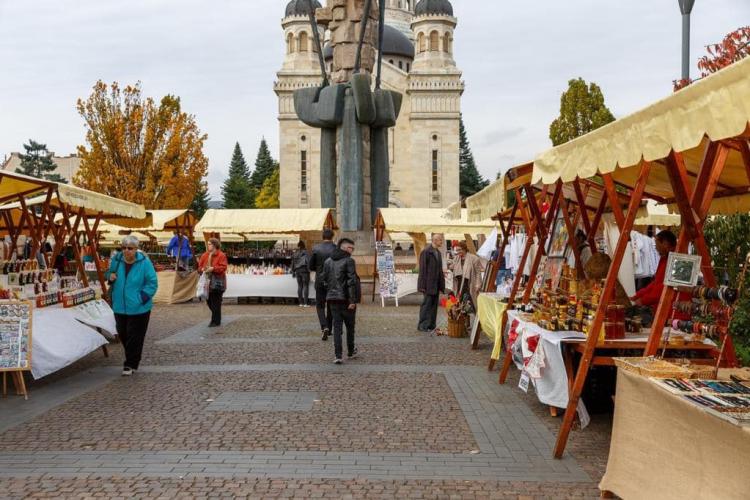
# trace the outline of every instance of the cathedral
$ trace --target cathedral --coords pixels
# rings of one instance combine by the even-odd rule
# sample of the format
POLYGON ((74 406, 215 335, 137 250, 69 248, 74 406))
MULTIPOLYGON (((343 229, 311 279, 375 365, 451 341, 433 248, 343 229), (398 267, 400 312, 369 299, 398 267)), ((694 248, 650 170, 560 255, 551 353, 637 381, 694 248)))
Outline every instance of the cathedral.
MULTIPOLYGON (((450 0, 386 0, 386 23, 384 37, 382 87, 404 94, 403 104, 397 123, 389 132, 390 185, 389 202, 391 207, 428 208, 446 207, 459 200, 459 122, 464 84, 453 57, 453 40, 457 21, 450 0)), ((299 88, 320 85, 320 65, 309 20, 307 0, 291 0, 286 7, 281 24, 287 52, 273 88, 279 100, 280 166, 280 204, 282 208, 320 208, 319 146, 320 131, 307 126, 298 120, 294 110, 293 91, 299 88)), ((327 33, 319 26, 327 72, 331 72, 333 54, 330 46, 325 43, 327 33)), ((316 0, 312 4, 320 8, 320 3, 316 0)))

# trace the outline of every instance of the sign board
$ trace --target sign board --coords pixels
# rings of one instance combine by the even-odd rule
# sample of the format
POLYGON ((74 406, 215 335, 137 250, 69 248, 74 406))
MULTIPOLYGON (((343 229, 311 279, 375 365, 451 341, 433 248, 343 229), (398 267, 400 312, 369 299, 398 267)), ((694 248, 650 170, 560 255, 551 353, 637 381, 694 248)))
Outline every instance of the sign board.
POLYGON ((31 369, 31 354, 32 338, 31 331, 33 307, 30 301, 1 301, 0 306, 0 372, 11 371, 22 371, 31 369))
POLYGON ((379 283, 379 291, 381 299, 390 298, 397 298, 398 290, 398 284, 396 279, 394 255, 391 243, 384 241, 376 241, 376 260, 379 283))

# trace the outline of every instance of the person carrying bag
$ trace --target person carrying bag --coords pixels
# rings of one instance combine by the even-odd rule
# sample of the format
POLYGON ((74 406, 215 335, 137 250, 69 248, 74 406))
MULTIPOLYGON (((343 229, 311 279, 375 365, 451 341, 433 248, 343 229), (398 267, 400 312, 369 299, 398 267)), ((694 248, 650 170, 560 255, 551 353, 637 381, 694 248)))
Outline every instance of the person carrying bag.
POLYGON ((228 264, 227 257, 220 249, 220 241, 216 238, 212 238, 208 241, 207 250, 201 257, 199 264, 199 270, 207 275, 208 289, 208 295, 207 304, 212 313, 211 320, 208 327, 217 327, 221 325, 221 308, 223 299, 223 295, 226 289, 226 271, 228 264))

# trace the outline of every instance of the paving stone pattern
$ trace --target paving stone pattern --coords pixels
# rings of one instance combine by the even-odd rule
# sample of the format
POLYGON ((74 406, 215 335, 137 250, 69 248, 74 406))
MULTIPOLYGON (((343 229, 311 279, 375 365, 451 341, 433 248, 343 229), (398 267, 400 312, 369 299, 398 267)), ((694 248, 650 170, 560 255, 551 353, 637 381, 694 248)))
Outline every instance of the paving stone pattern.
POLYGON ((568 455, 562 461, 550 458, 558 422, 533 397, 519 392, 512 383, 499 387, 496 374, 485 370, 490 345, 483 341, 480 351, 469 351, 467 341, 432 337, 413 331, 416 307, 388 308, 364 307, 359 312, 361 358, 336 367, 331 362, 332 345, 320 341, 310 322, 310 310, 280 306, 228 306, 225 312, 225 334, 206 328, 207 310, 203 304, 157 308, 147 339, 143 368, 132 378, 118 377, 121 347, 112 345, 110 359, 96 353, 48 379, 31 384, 31 400, 25 408, 18 398, 0 402, 0 498, 174 497, 417 498, 530 498, 595 497, 607 454, 608 422, 594 418, 593 431, 574 432, 568 455), (385 325, 389 332, 367 335, 373 324, 385 325))

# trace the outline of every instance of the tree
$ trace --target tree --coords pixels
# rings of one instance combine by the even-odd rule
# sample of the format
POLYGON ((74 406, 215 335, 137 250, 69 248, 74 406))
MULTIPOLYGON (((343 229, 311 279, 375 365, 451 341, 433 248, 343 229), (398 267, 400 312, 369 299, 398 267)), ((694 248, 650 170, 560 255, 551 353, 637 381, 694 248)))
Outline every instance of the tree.
MULTIPOLYGON (((701 72, 701 77, 705 77, 720 70, 729 65, 742 59, 750 54, 750 26, 745 26, 727 34, 720 43, 708 45, 706 48, 708 54, 703 56, 699 59, 697 64, 698 68, 701 72)), ((679 90, 692 83, 690 80, 677 80, 673 82, 675 91, 679 90)))
POLYGON ((190 205, 190 208, 195 214, 198 219, 202 218, 206 211, 208 210, 210 199, 208 192, 208 187, 206 182, 201 182, 190 205))
POLYGON ((561 95, 560 116, 553 121, 550 126, 550 138, 554 146, 562 144, 587 133, 615 120, 614 116, 605 104, 603 95, 599 86, 593 82, 589 85, 581 78, 568 80, 569 88, 561 95))
POLYGON ((26 153, 18 155, 21 161, 20 166, 15 172, 29 176, 51 181, 64 183, 68 182, 64 178, 53 172, 58 168, 52 159, 53 155, 48 150, 46 144, 42 144, 30 139, 28 144, 22 145, 26 153))
POLYGON ((489 185, 489 181, 483 178, 480 174, 477 169, 464 124, 462 116, 460 116, 459 129, 460 138, 459 165, 459 181, 460 195, 463 199, 480 191, 485 187, 489 185))
POLYGON ((257 192, 251 184, 251 177, 249 168, 240 147, 239 143, 236 143, 229 169, 229 174, 222 188, 223 202, 224 208, 231 209, 239 209, 254 208, 254 204, 257 192))
POLYGON ((257 193, 261 190, 266 179, 272 175, 275 169, 277 169, 279 165, 272 157, 265 138, 262 138, 255 162, 255 169, 250 178, 251 185, 255 188, 257 193))
POLYGON ((182 111, 179 98, 171 95, 164 96, 157 106, 153 98, 143 98, 140 83, 122 88, 115 82, 110 85, 97 81, 88 99, 77 101, 77 110, 85 121, 87 146, 78 146, 81 162, 80 169, 75 179, 76 184, 88 189, 143 205, 150 209, 183 208, 189 206, 202 179, 207 174, 208 162, 202 150, 207 136, 201 133, 193 116, 182 111))
POLYGON ((269 177, 265 181, 256 199, 256 206, 259 208, 279 208, 280 206, 279 198, 280 194, 280 170, 277 166, 269 177))

